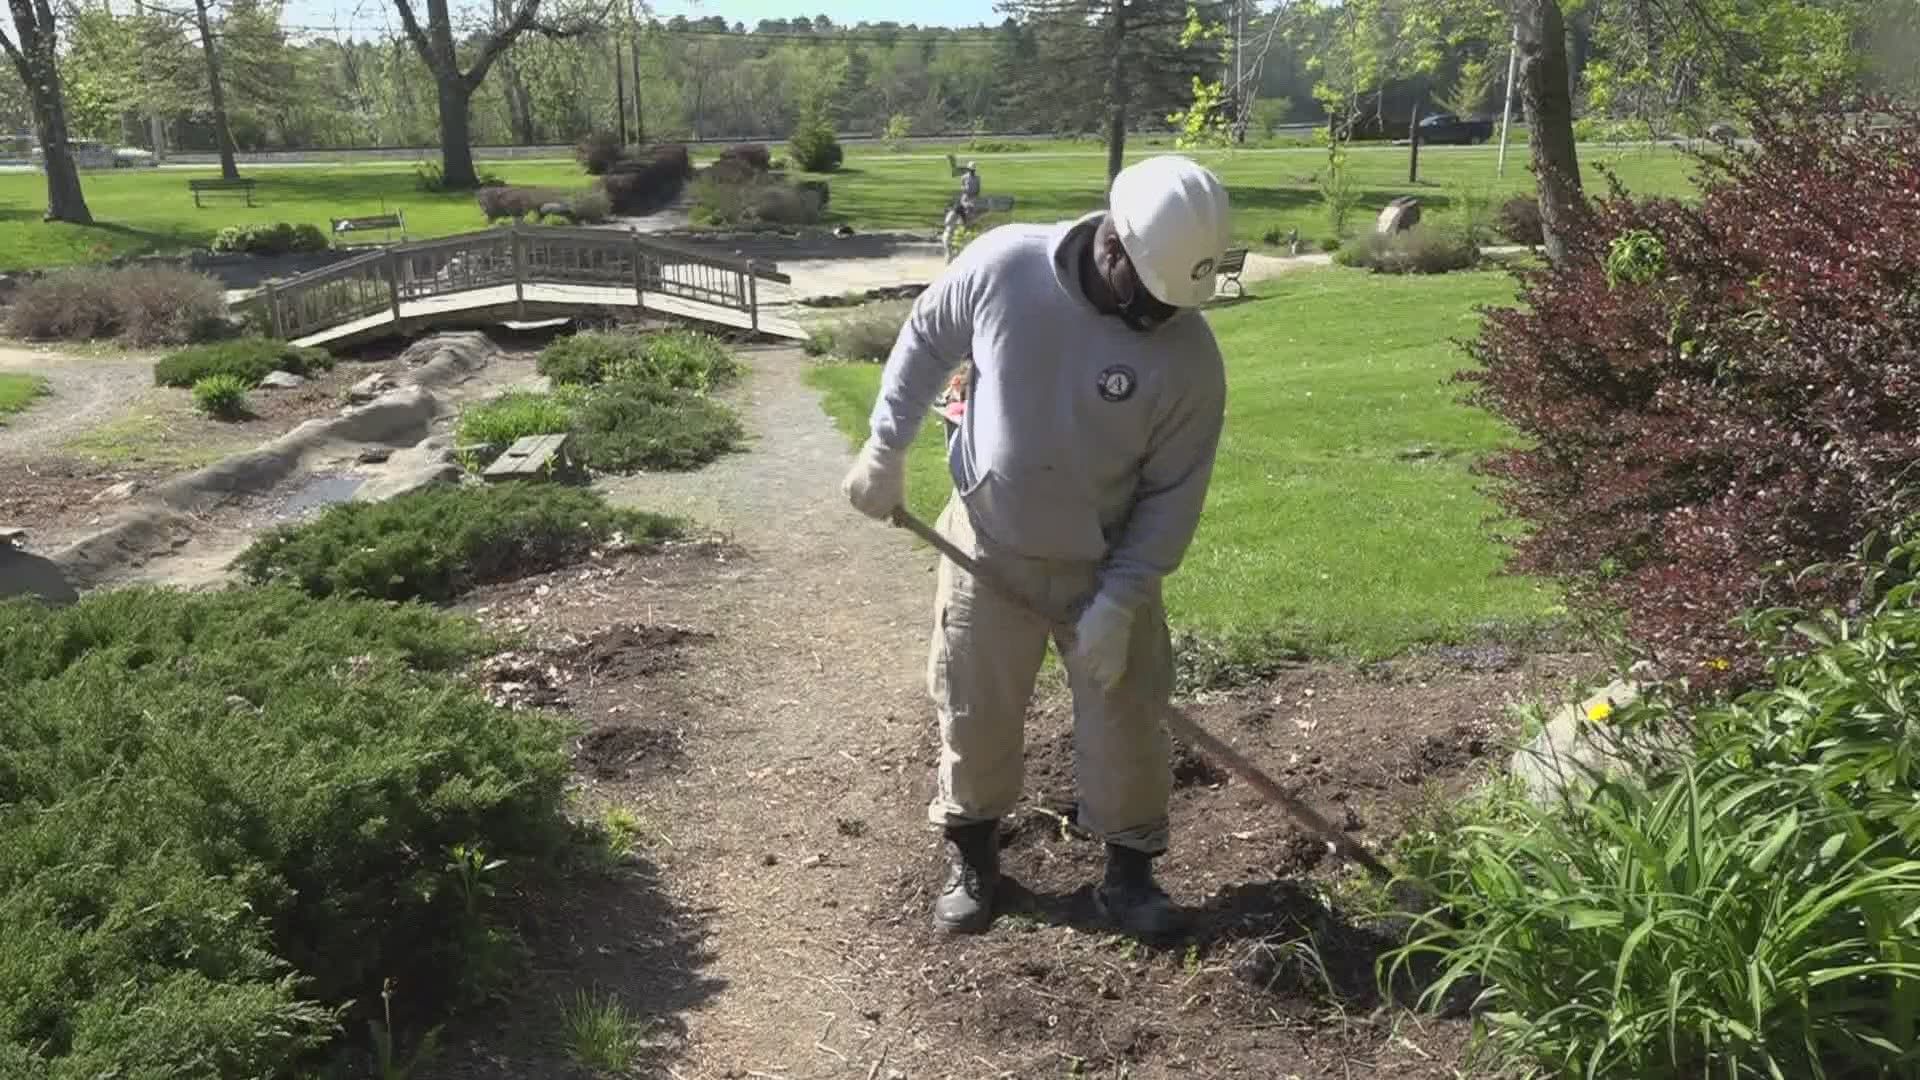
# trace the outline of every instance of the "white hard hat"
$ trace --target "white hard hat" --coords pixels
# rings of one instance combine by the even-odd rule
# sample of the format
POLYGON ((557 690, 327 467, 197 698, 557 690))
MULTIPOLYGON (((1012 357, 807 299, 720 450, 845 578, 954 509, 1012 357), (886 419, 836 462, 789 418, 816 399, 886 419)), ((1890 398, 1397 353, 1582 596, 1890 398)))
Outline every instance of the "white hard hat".
POLYGON ((1215 267, 1231 241, 1228 191, 1211 171, 1180 155, 1162 155, 1143 160, 1119 172, 1110 191, 1109 210, 1114 227, 1142 285, 1157 299, 1176 307, 1198 307, 1215 294, 1215 267))
POLYGON ((967 170, 975 170, 977 167, 977 162, 969 160, 965 166, 967 170))

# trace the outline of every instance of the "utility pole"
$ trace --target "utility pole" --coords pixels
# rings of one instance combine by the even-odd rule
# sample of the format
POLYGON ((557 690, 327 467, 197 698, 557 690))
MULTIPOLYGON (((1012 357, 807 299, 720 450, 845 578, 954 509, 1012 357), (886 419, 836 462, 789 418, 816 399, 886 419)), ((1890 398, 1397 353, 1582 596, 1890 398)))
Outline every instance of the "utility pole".
POLYGON ((1510 51, 1509 65, 1505 91, 1500 143, 1497 162, 1497 177, 1504 177, 1504 169, 1509 139, 1509 133, 1517 73, 1518 45, 1518 24, 1516 20, 1510 51))
POLYGON ((1244 115, 1248 101, 1243 72, 1242 48, 1246 0, 1236 0, 1234 7, 1232 38, 1231 44, 1234 66, 1234 79, 1233 84, 1235 125, 1243 140, 1246 127, 1246 119, 1244 115))
MULTIPOLYGON (((147 110, 146 120, 156 162, 164 161, 166 153, 164 142, 164 126, 158 109, 150 106, 147 110)), ((134 12, 137 19, 143 20, 146 12, 143 0, 134 0, 134 12)))

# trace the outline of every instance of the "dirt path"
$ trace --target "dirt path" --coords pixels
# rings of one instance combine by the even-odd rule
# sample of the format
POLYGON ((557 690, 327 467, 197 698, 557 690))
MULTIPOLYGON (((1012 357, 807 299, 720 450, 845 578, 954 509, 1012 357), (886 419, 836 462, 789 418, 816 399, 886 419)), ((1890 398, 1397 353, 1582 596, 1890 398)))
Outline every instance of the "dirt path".
POLYGON ((666 889, 708 915, 711 963, 703 973, 726 988, 690 1019, 680 1076, 865 1077, 890 1037, 865 1016, 896 1016, 895 1003, 878 996, 891 980, 873 977, 886 961, 855 946, 880 893, 880 845, 926 844, 927 839, 899 809, 919 782, 923 719, 920 697, 933 562, 899 533, 857 516, 836 490, 851 453, 802 379, 807 361, 798 351, 755 352, 741 410, 757 445, 696 474, 634 478, 610 486, 615 500, 685 515, 724 530, 745 553, 678 596, 658 601, 658 618, 718 634, 699 661, 703 674, 690 691, 705 700, 703 731, 688 731, 690 770, 668 791, 640 794, 643 813, 662 823, 672 845, 659 855, 666 889))
POLYGON ((0 461, 44 453, 48 448, 114 418, 152 387, 152 356, 130 355, 98 358, 0 345, 0 372, 39 374, 49 381, 51 393, 25 411, 10 417, 0 429, 0 461))

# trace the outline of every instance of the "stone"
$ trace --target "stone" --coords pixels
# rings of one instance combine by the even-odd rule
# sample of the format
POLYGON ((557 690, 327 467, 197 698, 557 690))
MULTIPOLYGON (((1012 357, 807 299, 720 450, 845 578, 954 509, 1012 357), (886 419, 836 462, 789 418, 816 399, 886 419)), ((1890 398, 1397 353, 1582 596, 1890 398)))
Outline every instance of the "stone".
POLYGON ((1685 752, 1684 735, 1676 732, 1621 729, 1612 722, 1612 715, 1638 699, 1638 684, 1617 679, 1579 702, 1562 705, 1529 744, 1514 752, 1509 771, 1523 785, 1530 798, 1543 805, 1574 796, 1589 788, 1597 777, 1619 772, 1633 761, 1685 752))
POLYGON ((393 454, 393 449, 385 447, 372 447, 361 450, 356 457, 357 462, 361 464, 378 464, 387 462, 393 454))
POLYGON ((1392 200, 1380 213, 1376 222, 1376 233, 1383 235, 1391 235, 1406 231, 1419 223, 1421 219, 1421 209, 1418 197, 1404 196, 1392 200))
POLYGON ((375 502, 443 483, 459 483, 465 474, 455 458, 451 435, 434 435, 411 447, 393 452, 380 474, 370 479, 354 492, 354 501, 375 502))
POLYGON ((354 385, 348 392, 348 400, 355 404, 365 404, 395 389, 397 384, 391 377, 383 373, 377 373, 367 377, 354 385))
POLYGON ((538 215, 543 219, 550 216, 567 218, 570 222, 573 218, 572 210, 566 203, 549 202, 541 204, 538 215))
POLYGON ((77 601, 79 595, 60 567, 48 558, 15 548, 12 538, 0 536, 0 598, 31 597, 53 606, 63 606, 77 601))
POLYGON ((125 501, 131 498, 145 487, 140 480, 127 480, 104 489, 93 496, 89 502, 95 503, 125 501))
POLYGON ((261 379, 258 385, 263 389, 295 389, 305 385, 308 381, 302 376, 288 372, 275 370, 269 373, 261 379))

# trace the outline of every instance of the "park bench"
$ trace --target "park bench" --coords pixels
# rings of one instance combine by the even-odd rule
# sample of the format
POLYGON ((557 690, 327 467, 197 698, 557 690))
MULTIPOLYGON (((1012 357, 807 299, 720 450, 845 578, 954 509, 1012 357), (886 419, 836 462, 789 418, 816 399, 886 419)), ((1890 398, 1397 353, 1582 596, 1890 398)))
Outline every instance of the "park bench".
POLYGON ((402 243, 406 240, 405 226, 403 213, 397 210, 390 213, 368 216, 329 219, 336 249, 354 246, 343 241, 341 237, 354 233, 383 229, 382 243, 390 243, 393 231, 398 229, 402 243))
POLYGON ((1215 268, 1215 272, 1220 281, 1233 285, 1237 295, 1244 295, 1244 288, 1240 279, 1243 272, 1248 251, 1244 248, 1228 249, 1222 256, 1215 268))
POLYGON ((215 194, 228 194, 238 192, 244 194, 248 207, 254 206, 253 193, 256 181, 251 178, 212 178, 208 179, 190 179, 187 184, 193 196, 196 207, 204 207, 203 197, 215 194))

